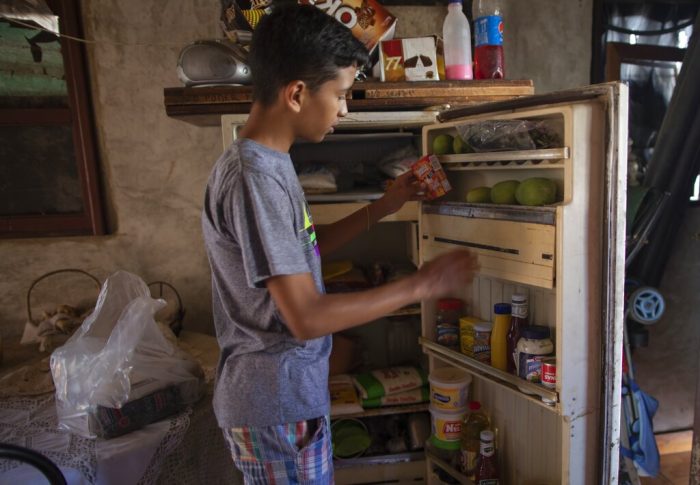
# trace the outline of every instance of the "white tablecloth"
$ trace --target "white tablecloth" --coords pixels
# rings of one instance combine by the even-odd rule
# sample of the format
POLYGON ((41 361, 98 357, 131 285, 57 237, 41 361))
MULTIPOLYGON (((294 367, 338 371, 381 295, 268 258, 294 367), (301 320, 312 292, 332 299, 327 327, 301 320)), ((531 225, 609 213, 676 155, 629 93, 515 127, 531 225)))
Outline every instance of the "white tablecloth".
MULTIPOLYGON (((70 485, 95 484, 104 485, 155 484, 238 484, 242 481, 234 466, 213 412, 210 393, 206 394, 194 407, 170 418, 122 436, 108 440, 86 438, 57 429, 54 392, 37 396, 0 398, 0 441, 35 449, 50 458, 62 470, 70 485)), ((218 349, 212 337, 183 331, 182 343, 202 364, 207 380, 211 385, 218 349)), ((32 468, 15 461, 0 460, 0 484, 45 484, 46 480, 32 468)))
MULTIPOLYGON (((196 484, 205 483, 236 483, 240 482, 213 414, 210 397, 203 399, 193 408, 163 421, 152 424, 129 434, 108 440, 92 439, 57 430, 54 395, 50 394, 33 399, 17 398, 0 400, 0 441, 27 447, 40 451, 60 467, 70 484, 93 484, 110 485, 166 483, 196 484)), ((0 462, 0 484, 35 483, 46 483, 42 476, 26 465, 4 460, 0 462)))

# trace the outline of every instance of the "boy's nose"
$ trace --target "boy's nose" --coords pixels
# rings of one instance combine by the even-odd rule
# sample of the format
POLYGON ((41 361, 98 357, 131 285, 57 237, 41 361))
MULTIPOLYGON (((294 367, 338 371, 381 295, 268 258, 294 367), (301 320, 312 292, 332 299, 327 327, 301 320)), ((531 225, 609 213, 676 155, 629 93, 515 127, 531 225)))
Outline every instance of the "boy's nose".
POLYGON ((341 117, 345 117, 348 113, 347 104, 346 100, 342 100, 339 107, 338 116, 341 117))

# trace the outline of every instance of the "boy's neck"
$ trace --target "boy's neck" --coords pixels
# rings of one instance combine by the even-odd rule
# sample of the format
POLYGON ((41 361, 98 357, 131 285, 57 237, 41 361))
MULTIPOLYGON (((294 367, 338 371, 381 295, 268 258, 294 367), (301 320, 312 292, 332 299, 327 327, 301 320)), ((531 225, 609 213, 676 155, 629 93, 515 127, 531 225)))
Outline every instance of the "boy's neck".
POLYGON ((293 130, 291 121, 288 117, 289 113, 277 104, 267 107, 254 102, 245 125, 240 132, 240 136, 252 140, 269 148, 285 153, 289 152, 291 146, 295 140, 295 136, 293 130))

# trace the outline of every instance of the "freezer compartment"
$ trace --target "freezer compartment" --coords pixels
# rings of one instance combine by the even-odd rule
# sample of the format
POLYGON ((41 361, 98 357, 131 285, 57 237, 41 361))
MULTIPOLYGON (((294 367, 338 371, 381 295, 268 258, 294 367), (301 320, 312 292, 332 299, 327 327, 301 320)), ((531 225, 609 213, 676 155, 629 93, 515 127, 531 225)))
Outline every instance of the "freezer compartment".
POLYGON ((438 156, 454 190, 444 199, 450 201, 465 202, 467 193, 476 187, 491 187, 500 182, 508 180, 522 181, 534 177, 551 179, 556 186, 557 194, 554 204, 568 204, 572 197, 572 159, 571 154, 573 117, 569 107, 558 107, 515 113, 503 113, 454 121, 447 123, 428 125, 423 128, 423 154, 434 153, 442 148, 436 141, 453 140, 453 147, 438 156), (475 151, 470 144, 481 130, 485 133, 501 133, 493 126, 499 123, 516 123, 532 129, 502 137, 497 142, 485 142, 475 151), (463 140, 464 128, 469 128, 472 138, 467 137, 461 148, 454 144, 455 139, 463 140), (455 153, 455 149, 468 150, 463 153, 455 153))
POLYGON ((423 247, 423 261, 431 260, 441 253, 458 248, 467 248, 478 256, 481 275, 550 289, 555 287, 555 228, 554 224, 555 212, 550 208, 535 210, 512 206, 496 210, 453 204, 424 205, 421 226, 421 243, 423 247))
MULTIPOLYGON (((421 130, 424 125, 435 122, 437 111, 405 111, 401 112, 368 112, 352 113, 341 119, 333 134, 327 135, 321 143, 310 143, 299 139, 291 148, 290 154, 298 174, 312 179, 312 183, 304 187, 315 224, 330 224, 347 216, 383 195, 387 180, 398 175, 402 159, 415 161, 419 156, 421 148, 421 130)), ((247 115, 224 115, 222 119, 224 150, 238 137, 247 115)), ((418 202, 408 202, 397 212, 387 217, 383 221, 417 221, 419 213, 418 202)))
MULTIPOLYGON (((291 149, 290 153, 310 207, 315 224, 328 224, 343 218, 383 195, 387 181, 393 176, 398 175, 398 170, 407 163, 418 158, 420 141, 419 132, 415 129, 405 129, 377 132, 343 132, 327 136, 321 144, 302 142, 296 143, 291 149)), ((387 221, 416 221, 418 216, 418 202, 408 202, 401 210, 385 219, 387 221)))

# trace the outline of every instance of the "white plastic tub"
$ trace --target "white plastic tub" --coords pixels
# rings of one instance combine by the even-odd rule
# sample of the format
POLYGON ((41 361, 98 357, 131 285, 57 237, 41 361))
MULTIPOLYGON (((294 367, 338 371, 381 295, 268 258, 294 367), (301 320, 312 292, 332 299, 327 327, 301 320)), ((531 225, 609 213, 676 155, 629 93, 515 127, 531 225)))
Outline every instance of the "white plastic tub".
POLYGON ((433 370, 429 376, 431 406, 440 410, 453 411, 467 408, 469 396, 469 386, 472 379, 470 375, 454 367, 441 367, 433 370))

